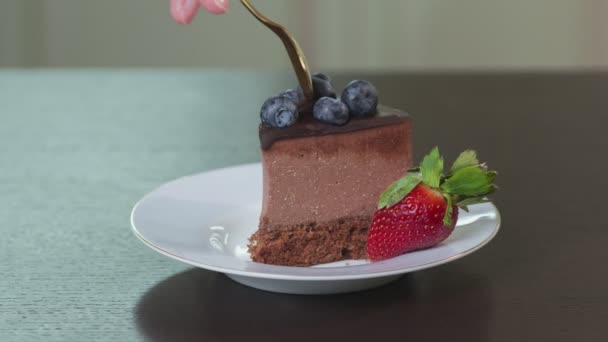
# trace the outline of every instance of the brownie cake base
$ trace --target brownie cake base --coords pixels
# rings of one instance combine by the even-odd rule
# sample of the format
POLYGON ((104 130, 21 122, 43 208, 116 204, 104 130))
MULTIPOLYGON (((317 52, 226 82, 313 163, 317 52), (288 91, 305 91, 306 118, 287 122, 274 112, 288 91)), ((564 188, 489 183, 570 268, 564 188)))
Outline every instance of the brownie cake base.
POLYGON ((307 266, 351 259, 366 259, 365 247, 367 239, 368 228, 371 223, 371 217, 365 217, 361 216, 334 220, 322 223, 312 222, 290 226, 271 227, 262 225, 258 231, 250 238, 249 250, 253 261, 262 263, 289 266, 307 266))

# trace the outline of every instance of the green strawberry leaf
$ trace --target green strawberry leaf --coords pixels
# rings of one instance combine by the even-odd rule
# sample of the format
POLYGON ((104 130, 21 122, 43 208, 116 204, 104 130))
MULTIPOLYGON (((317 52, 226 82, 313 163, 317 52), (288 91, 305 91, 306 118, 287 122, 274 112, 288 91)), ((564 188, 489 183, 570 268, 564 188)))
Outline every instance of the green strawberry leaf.
POLYGON ((378 205, 378 209, 389 208, 401 201, 408 194, 419 184, 422 180, 419 174, 409 174, 395 182, 391 185, 381 194, 378 205))
POLYGON ((487 171, 486 174, 487 180, 489 183, 493 183, 495 181, 497 174, 497 172, 495 171, 487 171))
POLYGON ((492 184, 496 176, 496 173, 492 171, 488 172, 477 165, 475 166, 468 166, 457 171, 443 182, 441 188, 446 192, 452 195, 456 195, 466 197, 476 197, 486 195, 494 191, 497 188, 492 184))
POLYGON ((488 198, 484 196, 478 196, 480 197, 475 197, 467 198, 456 203, 457 206, 468 212, 469 210, 468 206, 471 205, 490 202, 488 198))
POLYGON ((438 147, 436 147, 426 156, 425 156, 421 164, 420 168, 422 176, 422 181, 427 185, 434 188, 438 188, 440 184, 442 174, 444 166, 443 160, 439 153, 438 147))
POLYGON ((480 164, 479 160, 478 160, 476 151, 472 150, 466 150, 460 154, 455 161, 452 166, 450 171, 453 173, 463 168, 480 164))
POLYGON ((452 203, 452 199, 450 195, 446 194, 447 195, 444 195, 447 201, 447 207, 443 218, 443 222, 444 226, 448 227, 451 226, 452 222, 453 207, 452 203))

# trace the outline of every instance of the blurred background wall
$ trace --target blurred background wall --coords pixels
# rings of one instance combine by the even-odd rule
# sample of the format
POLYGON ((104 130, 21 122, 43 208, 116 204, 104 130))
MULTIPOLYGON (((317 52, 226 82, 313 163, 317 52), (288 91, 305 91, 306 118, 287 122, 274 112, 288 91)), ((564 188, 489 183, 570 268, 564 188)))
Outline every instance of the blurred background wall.
MULTIPOLYGON (((414 70, 421 69, 573 69, 608 68, 608 1, 599 0, 299 0, 253 0, 254 4, 265 14, 288 27, 302 44, 314 69, 414 70)), ((232 7, 228 15, 216 17, 202 12, 191 26, 178 26, 169 17, 169 0, 0 0, 0 67, 287 67, 288 61, 277 38, 254 20, 236 0, 232 0, 232 7)))

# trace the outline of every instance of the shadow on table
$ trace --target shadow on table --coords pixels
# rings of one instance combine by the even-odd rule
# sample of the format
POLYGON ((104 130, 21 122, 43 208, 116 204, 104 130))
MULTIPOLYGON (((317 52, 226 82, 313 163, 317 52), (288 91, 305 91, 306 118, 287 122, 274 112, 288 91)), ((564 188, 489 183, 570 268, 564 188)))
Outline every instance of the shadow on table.
POLYGON ((458 267, 444 267, 406 276, 395 282, 377 289, 351 294, 324 296, 301 296, 277 294, 257 290, 235 283, 223 275, 198 269, 189 270, 166 279, 152 288, 141 298, 134 311, 136 323, 141 333, 151 341, 241 341, 245 338, 258 340, 317 341, 339 339, 376 341, 381 339, 451 341, 481 341, 487 339, 488 326, 493 310, 491 292, 484 278, 473 276, 458 267))

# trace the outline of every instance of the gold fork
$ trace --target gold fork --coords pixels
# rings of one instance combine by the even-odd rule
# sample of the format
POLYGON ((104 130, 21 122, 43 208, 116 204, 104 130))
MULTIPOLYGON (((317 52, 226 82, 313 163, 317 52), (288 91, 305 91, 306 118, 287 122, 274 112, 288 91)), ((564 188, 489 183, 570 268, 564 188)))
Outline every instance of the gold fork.
POLYGON ((308 65, 302 49, 290 33, 281 25, 271 20, 262 14, 247 0, 241 0, 242 3, 249 11, 253 15, 263 24, 276 34, 282 41, 286 49, 297 77, 300 85, 303 90, 304 94, 307 99, 312 100, 314 95, 312 81, 308 65))

